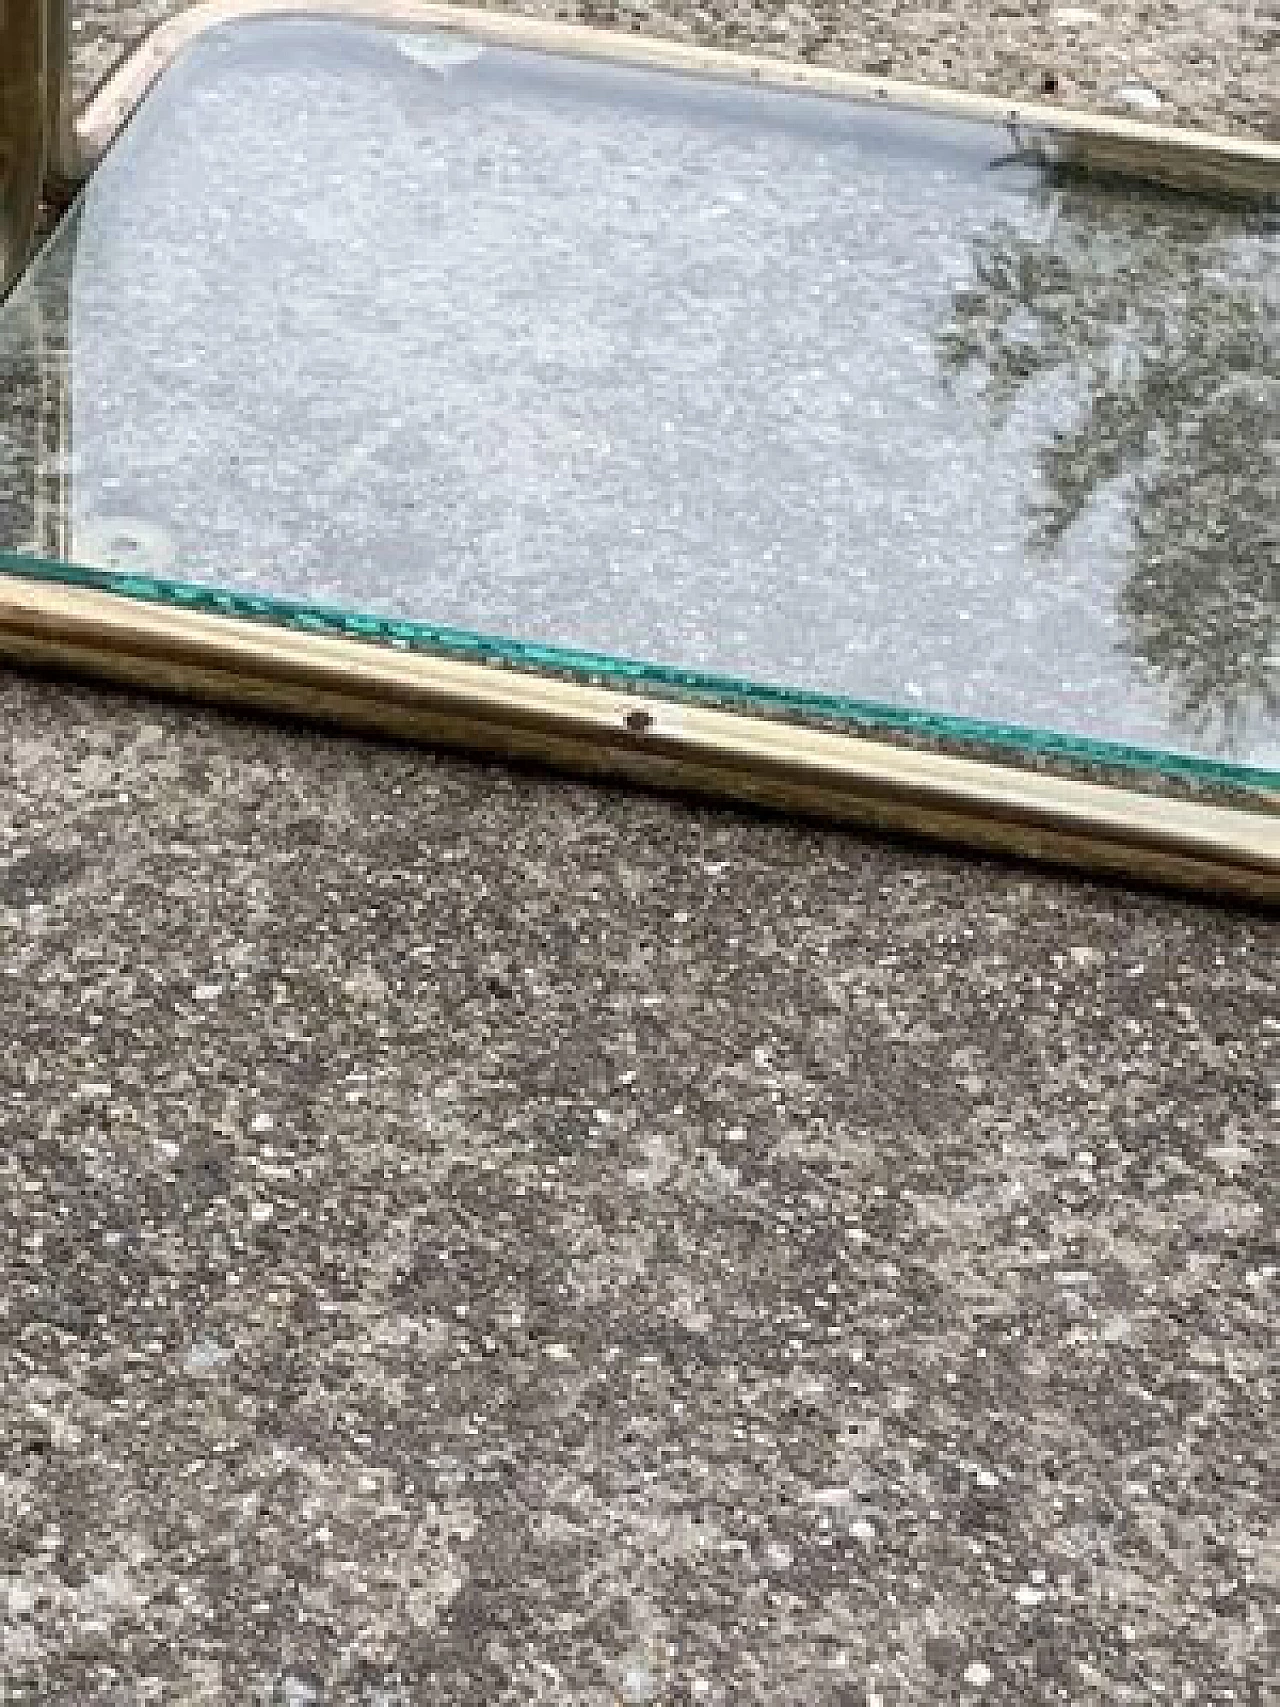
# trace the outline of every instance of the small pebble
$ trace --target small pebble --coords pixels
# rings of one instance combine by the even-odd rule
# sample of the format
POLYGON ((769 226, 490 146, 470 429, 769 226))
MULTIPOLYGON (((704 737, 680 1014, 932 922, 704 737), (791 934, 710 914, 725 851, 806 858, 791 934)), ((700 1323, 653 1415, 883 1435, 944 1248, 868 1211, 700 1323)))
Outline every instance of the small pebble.
POLYGON ((642 1667, 632 1667, 627 1670, 623 1678, 623 1692, 629 1702, 645 1703, 651 1700, 654 1696, 656 1685, 653 1674, 642 1667))
POLYGON ((1136 110, 1145 111, 1154 111, 1162 105, 1161 97, 1153 90, 1145 86, 1134 84, 1120 86, 1115 92, 1115 98, 1122 103, 1136 110))
POLYGON ((183 1367, 188 1375, 201 1376, 211 1373, 229 1361, 232 1355, 230 1350, 212 1339, 204 1339, 194 1343, 188 1351, 184 1359, 183 1367))

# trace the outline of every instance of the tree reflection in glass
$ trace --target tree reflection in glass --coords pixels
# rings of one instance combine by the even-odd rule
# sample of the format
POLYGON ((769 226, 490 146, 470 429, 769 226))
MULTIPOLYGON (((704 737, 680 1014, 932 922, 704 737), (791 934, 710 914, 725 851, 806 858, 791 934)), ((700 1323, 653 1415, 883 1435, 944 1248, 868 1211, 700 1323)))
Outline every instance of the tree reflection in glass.
POLYGON ((1078 386, 1078 412, 1038 449, 1040 492, 1031 512, 1030 540, 1043 561, 1108 487, 1124 493, 1132 534, 1131 562, 1118 598, 1129 649, 1163 684, 1182 718, 1229 750, 1241 746, 1250 723, 1274 719, 1280 709, 1280 269, 1279 222, 1265 209, 1099 185, 1048 173, 1037 198, 1044 228, 1033 236, 1003 223, 972 242, 970 283, 956 293, 936 345, 951 389, 973 376, 996 426, 1039 381, 1078 386))

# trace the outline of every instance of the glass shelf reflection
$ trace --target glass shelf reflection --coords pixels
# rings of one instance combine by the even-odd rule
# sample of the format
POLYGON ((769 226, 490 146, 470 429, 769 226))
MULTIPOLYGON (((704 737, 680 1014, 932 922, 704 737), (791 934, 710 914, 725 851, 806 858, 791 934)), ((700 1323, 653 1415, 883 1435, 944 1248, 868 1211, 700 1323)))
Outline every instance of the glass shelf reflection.
POLYGON ((1280 765, 1280 235, 1270 209, 1071 179, 1011 156, 1009 136, 986 126, 364 25, 295 20, 228 25, 196 42, 160 82, 0 315, 0 546, 51 577, 97 572, 135 596, 221 605, 286 622, 353 620, 354 631, 785 711, 928 732, 1274 786, 1280 765))

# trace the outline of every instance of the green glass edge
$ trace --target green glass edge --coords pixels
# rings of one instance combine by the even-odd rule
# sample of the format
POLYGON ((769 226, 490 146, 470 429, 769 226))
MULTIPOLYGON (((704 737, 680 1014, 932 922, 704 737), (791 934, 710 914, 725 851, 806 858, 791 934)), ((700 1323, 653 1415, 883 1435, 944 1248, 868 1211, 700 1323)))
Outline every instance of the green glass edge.
POLYGON ((771 685, 684 668, 490 635, 448 626, 371 615, 133 573, 110 571, 0 551, 0 572, 34 580, 87 588, 126 598, 209 614, 270 622, 296 631, 334 634, 404 648, 527 669, 554 670, 595 682, 650 690, 757 711, 802 714, 846 723, 867 731, 892 731, 1081 762, 1091 766, 1169 775, 1233 787, 1280 792, 1280 771, 1041 729, 771 685))

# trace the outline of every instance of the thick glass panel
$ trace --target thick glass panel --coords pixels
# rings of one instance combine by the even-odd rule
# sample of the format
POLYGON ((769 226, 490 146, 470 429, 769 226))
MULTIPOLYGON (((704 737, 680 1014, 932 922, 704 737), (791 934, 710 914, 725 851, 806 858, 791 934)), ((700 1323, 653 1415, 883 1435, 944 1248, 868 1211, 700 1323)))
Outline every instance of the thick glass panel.
POLYGON ((399 636, 465 648, 494 635, 517 662, 617 674, 725 697, 1275 785, 1280 756, 1280 230, 1270 209, 1052 176, 996 129, 789 93, 341 23, 293 20, 227 26, 201 39, 160 83, 0 316, 0 384, 13 400, 0 426, 0 548, 26 556, 28 572, 113 571, 135 596, 196 599, 192 586, 267 598, 244 608, 295 622, 298 604, 421 625, 399 636))

